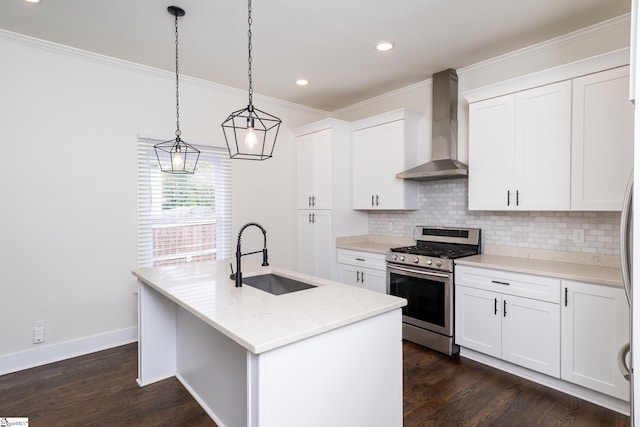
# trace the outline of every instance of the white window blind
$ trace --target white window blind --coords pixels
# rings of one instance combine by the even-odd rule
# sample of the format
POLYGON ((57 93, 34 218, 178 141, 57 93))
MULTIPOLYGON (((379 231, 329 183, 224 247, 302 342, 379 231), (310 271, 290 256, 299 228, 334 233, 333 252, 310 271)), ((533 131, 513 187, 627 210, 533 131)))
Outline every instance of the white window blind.
POLYGON ((229 258, 231 251, 231 178, 230 161, 226 149, 203 146, 196 146, 201 152, 194 174, 175 175, 161 172, 153 146, 162 141, 148 137, 138 137, 138 267, 145 267, 229 258))

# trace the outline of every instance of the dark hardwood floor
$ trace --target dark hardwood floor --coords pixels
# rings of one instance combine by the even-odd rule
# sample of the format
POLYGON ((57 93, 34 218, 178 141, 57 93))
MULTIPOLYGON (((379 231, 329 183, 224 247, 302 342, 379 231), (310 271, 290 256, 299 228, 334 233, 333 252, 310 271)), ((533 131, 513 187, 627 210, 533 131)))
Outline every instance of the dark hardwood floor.
MULTIPOLYGON (((140 389, 135 381, 137 374, 137 344, 131 344, 19 372, 0 376, 0 417, 29 417, 30 427, 75 426, 217 426, 174 377, 140 389)), ((457 357, 449 358, 405 341, 403 345, 404 357, 404 427, 456 426, 629 426, 628 417, 469 360, 457 357)))
POLYGON ((403 345, 404 359, 404 427, 453 426, 630 426, 629 417, 479 363, 458 356, 449 358, 405 341, 403 345))

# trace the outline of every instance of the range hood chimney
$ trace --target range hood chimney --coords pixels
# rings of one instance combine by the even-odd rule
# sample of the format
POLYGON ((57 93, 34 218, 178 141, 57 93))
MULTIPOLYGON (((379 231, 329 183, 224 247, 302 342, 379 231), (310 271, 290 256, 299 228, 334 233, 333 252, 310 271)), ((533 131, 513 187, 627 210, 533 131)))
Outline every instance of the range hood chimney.
POLYGON ((427 163, 420 165, 396 175, 396 178, 421 181, 468 177, 468 166, 457 160, 458 148, 457 139, 458 79, 457 72, 451 68, 432 75, 432 160, 427 163))

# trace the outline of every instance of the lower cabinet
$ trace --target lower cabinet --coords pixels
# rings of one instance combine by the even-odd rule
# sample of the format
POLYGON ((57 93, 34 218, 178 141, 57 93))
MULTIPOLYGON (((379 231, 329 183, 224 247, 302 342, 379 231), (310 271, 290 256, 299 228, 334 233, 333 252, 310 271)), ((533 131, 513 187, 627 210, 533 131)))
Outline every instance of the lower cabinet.
POLYGON ((456 285, 455 334, 457 344, 554 377, 560 377, 560 309, 558 304, 464 286, 456 285))
POLYGON ((630 397, 629 384, 618 369, 618 352, 629 340, 629 308, 624 289, 578 282, 562 280, 563 293, 562 312, 562 358, 561 379, 628 401, 630 397))
POLYGON ((365 252, 338 249, 338 262, 336 280, 349 285, 356 286, 386 294, 386 267, 384 255, 365 252))
POLYGON ((303 273, 313 275, 327 279, 334 279, 333 268, 334 262, 333 257, 335 245, 332 236, 332 211, 328 210, 298 210, 298 259, 299 271, 303 273))
POLYGON ((455 271, 455 343, 461 346, 625 401, 630 401, 629 382, 624 378, 618 367, 619 352, 629 341, 629 308, 623 288, 595 284, 465 265, 457 265, 455 271))

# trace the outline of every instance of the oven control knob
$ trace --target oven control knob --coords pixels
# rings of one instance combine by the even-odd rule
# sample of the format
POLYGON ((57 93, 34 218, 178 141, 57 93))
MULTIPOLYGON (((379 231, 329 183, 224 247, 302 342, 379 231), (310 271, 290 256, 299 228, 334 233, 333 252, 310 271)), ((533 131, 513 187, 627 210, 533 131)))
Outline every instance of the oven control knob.
POLYGON ((405 257, 404 256, 400 256, 400 261, 405 261, 405 257))
POLYGON ((442 265, 442 263, 439 259, 438 262, 437 260, 435 264, 436 266, 437 267, 441 267, 442 265))
POLYGON ((419 263, 419 259, 418 257, 414 257, 413 259, 413 263, 417 263, 415 264, 419 263))
POLYGON ((397 260, 398 256, 397 258, 397 255, 394 254, 391 256, 392 260, 397 260))
POLYGON ((427 265, 431 265, 432 264, 432 260, 431 259, 427 259, 426 262, 427 265))

